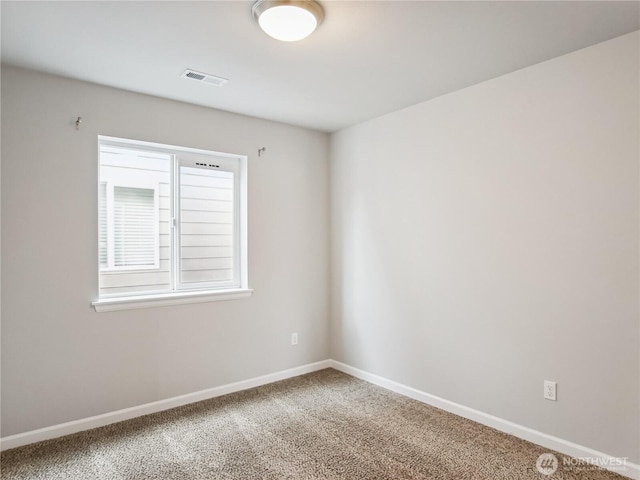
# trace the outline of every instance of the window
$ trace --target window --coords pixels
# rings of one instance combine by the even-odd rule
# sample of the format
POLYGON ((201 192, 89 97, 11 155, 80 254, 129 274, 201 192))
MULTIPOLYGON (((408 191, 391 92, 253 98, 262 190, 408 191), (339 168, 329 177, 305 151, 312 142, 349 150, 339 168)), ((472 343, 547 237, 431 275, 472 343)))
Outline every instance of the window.
POLYGON ((246 244, 246 157, 242 156, 105 137, 99 137, 98 228, 99 299, 93 304, 98 311, 155 305, 231 298, 248 295, 246 244))

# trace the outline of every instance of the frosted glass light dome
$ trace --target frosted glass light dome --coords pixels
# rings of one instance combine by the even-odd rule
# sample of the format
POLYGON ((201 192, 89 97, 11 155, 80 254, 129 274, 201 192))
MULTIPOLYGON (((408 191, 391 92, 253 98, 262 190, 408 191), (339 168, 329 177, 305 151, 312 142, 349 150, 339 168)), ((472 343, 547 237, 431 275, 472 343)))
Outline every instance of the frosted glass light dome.
POLYGON ((314 31, 323 19, 323 8, 314 0, 258 0, 253 6, 252 11, 254 17, 264 32, 278 40, 290 42, 304 39, 314 31))

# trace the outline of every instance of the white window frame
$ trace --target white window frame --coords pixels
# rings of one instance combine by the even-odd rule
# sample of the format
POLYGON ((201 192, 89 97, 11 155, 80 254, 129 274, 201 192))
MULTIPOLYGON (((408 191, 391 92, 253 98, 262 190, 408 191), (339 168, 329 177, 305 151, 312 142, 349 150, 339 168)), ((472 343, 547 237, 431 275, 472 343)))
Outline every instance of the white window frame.
MULTIPOLYGON (((250 296, 253 291, 249 288, 248 275, 247 217, 247 156, 205 150, 104 136, 98 136, 98 159, 100 146, 112 146, 148 152, 153 151, 172 155, 173 164, 171 170, 170 188, 172 227, 172 283, 170 291, 160 292, 150 292, 143 294, 123 294, 103 295, 91 303, 97 312, 153 307, 186 303, 194 303, 242 298, 250 296), (234 173, 236 179, 234 191, 234 213, 237 217, 234 221, 234 282, 212 282, 206 285, 200 284, 195 288, 186 288, 180 282, 180 235, 176 230, 176 226, 179 221, 180 203, 177 185, 179 175, 174 175, 181 164, 190 162, 196 157, 203 168, 213 168, 224 165, 226 171, 229 167, 234 173)), ((131 186, 141 188, 151 188, 138 183, 134 185, 118 182, 118 186, 131 186)), ((159 186, 155 185, 156 207, 158 204, 159 186)), ((103 274, 113 272, 122 267, 115 267, 114 271, 102 269, 103 274)), ((150 269, 136 267, 132 270, 148 271, 150 269)), ((100 270, 98 254, 96 264, 100 270)), ((110 185, 106 185, 108 194, 110 185)), ((113 248, 110 241, 109 248, 113 248)), ((99 178, 96 187, 100 183, 99 178)))

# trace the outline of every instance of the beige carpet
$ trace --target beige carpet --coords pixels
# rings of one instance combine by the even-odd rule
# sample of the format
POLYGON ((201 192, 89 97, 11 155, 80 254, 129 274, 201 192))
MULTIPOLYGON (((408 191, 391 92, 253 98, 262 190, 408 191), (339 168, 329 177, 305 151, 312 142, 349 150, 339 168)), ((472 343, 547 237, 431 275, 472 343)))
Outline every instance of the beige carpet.
POLYGON ((401 479, 493 480, 510 479, 620 479, 624 477, 588 466, 564 468, 559 454, 560 468, 548 478, 537 471, 536 460, 545 449, 367 383, 331 369, 322 371, 61 438, 3 452, 0 461, 2 479, 92 480, 177 479, 292 479, 342 479, 346 480, 401 479))

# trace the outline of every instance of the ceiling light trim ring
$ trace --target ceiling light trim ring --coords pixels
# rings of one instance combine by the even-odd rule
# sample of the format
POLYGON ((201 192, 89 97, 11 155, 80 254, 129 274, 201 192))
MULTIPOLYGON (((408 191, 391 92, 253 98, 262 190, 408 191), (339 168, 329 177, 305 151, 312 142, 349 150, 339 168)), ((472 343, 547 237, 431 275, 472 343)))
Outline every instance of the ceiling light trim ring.
POLYGON ((316 21, 315 27, 309 34, 321 24, 324 18, 324 11, 320 3, 315 0, 257 0, 252 7, 252 14, 256 22, 264 29, 260 22, 261 15, 272 8, 285 6, 288 7, 295 7, 306 11, 314 17, 316 21))
POLYGON ((281 6, 289 6, 298 7, 306 10, 313 14, 316 18, 318 27, 324 18, 324 12, 322 7, 316 0, 257 0, 252 7, 252 13, 255 20, 258 21, 261 14, 271 8, 281 6))

